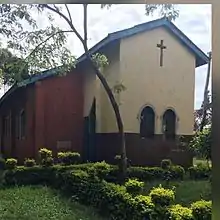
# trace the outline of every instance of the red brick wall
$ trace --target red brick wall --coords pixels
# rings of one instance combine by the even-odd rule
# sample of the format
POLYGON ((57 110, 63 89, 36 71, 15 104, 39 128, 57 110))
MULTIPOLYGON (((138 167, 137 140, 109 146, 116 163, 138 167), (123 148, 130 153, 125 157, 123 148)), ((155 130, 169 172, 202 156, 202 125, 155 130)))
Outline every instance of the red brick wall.
POLYGON ((33 140, 34 118, 33 119, 34 111, 34 101, 33 96, 34 92, 34 88, 33 86, 29 86, 29 87, 17 89, 16 92, 12 93, 3 103, 0 107, 0 112, 1 122, 0 127, 2 133, 2 117, 9 114, 10 110, 11 112, 11 118, 12 122, 11 127, 11 135, 6 137, 1 135, 1 144, 5 154, 7 158, 8 157, 15 157, 21 161, 26 157, 33 157, 33 151, 34 147, 33 140), (24 139, 20 140, 16 137, 15 132, 15 119, 16 117, 22 109, 25 109, 26 119, 27 123, 26 130, 26 135, 24 139))
MULTIPOLYGON (((83 128, 83 98, 82 75, 75 71, 75 72, 62 77, 53 77, 40 81, 35 84, 20 88, 14 92, 4 101, 0 107, 0 118, 12 110, 13 117, 23 109, 25 109, 26 115, 26 136, 22 141, 14 137, 16 136, 7 137, 1 136, 1 148, 4 148, 4 154, 8 157, 17 157, 21 162, 27 157, 33 157, 37 159, 38 149, 44 147, 51 149, 56 153, 57 149, 57 141, 71 141, 71 150, 77 151, 81 153, 82 148, 83 128)), ((2 129, 2 123, 0 120, 0 129, 2 129)), ((15 129, 15 125, 11 126, 15 129)))
POLYGON ((82 75, 75 71, 75 72, 62 77, 55 77, 47 79, 37 83, 36 86, 35 104, 36 108, 35 117, 36 121, 35 134, 35 147, 36 154, 39 148, 45 147, 51 149, 55 154, 57 151, 57 141, 71 141, 71 150, 81 152, 82 146, 83 124, 83 98, 82 75))

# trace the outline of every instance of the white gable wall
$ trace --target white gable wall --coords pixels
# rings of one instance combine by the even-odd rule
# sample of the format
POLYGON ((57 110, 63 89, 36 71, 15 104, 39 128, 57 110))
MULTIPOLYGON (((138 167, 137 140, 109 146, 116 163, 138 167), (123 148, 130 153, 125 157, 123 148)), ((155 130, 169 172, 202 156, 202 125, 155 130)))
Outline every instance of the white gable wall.
POLYGON ((120 49, 120 74, 124 84, 128 90, 122 92, 120 97, 122 104, 120 108, 125 128, 125 132, 139 133, 139 124, 138 115, 142 107, 149 104, 155 109, 156 116, 156 134, 162 134, 161 121, 161 117, 166 109, 170 107, 175 110, 179 119, 177 122, 177 134, 186 135, 192 134, 194 121, 193 117, 194 105, 195 70, 195 57, 184 47, 164 28, 158 28, 151 31, 146 32, 121 40, 120 49), (160 51, 157 45, 162 40, 164 40, 164 45, 168 48, 164 50, 163 67, 160 67, 159 59, 160 57, 160 51))

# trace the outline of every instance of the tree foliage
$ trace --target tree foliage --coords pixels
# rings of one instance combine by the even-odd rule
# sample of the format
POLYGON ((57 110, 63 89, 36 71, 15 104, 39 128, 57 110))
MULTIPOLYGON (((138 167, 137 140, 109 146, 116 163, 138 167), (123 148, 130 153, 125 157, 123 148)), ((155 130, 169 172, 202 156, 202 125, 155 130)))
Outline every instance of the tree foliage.
POLYGON ((0 70, 1 74, 0 75, 1 83, 4 85, 10 86, 16 83, 28 78, 29 77, 28 66, 24 60, 13 55, 8 49, 4 48, 0 48, 0 70), (25 69, 24 67, 25 65, 25 69))
MULTIPOLYGON (((156 14, 154 13, 157 12, 158 12, 158 16, 161 17, 165 17, 169 19, 170 20, 176 20, 179 16, 179 11, 175 5, 173 4, 145 4, 145 13, 147 16, 156 14)), ((113 4, 103 4, 102 3, 101 8, 105 8, 109 9, 113 4)))
MULTIPOLYGON (((206 116, 204 122, 204 127, 209 126, 211 125, 212 121, 212 107, 211 96, 212 95, 208 94, 208 103, 206 105, 206 109, 205 107, 206 112, 206 116)), ((194 130, 197 131, 199 130, 202 120, 203 116, 203 109, 204 103, 203 103, 200 109, 195 110, 194 115, 194 130)))
POLYGON ((195 155, 201 158, 203 158, 207 160, 211 160, 211 148, 212 142, 211 127, 210 127, 203 129, 203 131, 199 132, 198 131, 190 143, 189 147, 195 155))
MULTIPOLYGON (((62 29, 62 30, 58 27, 54 21, 54 17, 49 12, 45 12, 45 5, 37 4, 32 4, 28 5, 24 4, 17 5, 7 4, 2 4, 0 7, 0 34, 7 38, 7 48, 13 49, 27 64, 23 66, 24 70, 28 64, 29 73, 32 75, 40 72, 47 69, 56 68, 62 72, 64 67, 68 70, 74 65, 75 57, 71 54, 70 50, 66 46, 67 38, 69 33, 73 32, 73 30, 62 29), (37 21, 33 15, 37 13, 44 14, 49 24, 46 28, 39 28, 37 21)), ((55 6, 58 10, 62 10, 62 7, 55 6)))

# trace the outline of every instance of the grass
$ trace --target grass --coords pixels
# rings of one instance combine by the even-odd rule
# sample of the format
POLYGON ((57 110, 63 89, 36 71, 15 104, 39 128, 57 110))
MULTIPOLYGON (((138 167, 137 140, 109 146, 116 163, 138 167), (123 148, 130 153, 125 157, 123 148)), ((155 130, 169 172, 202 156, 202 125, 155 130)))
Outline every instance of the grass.
POLYGON ((4 189, 0 189, 0 219, 3 220, 105 220, 98 216, 95 211, 91 208, 86 207, 75 202, 68 200, 55 191, 49 188, 40 186, 38 187, 19 187, 4 189))
POLYGON ((211 184, 210 182, 205 180, 197 181, 190 180, 186 180, 184 181, 174 181, 170 182, 168 186, 167 185, 165 181, 163 181, 157 182, 159 181, 152 182, 148 182, 145 184, 144 195, 148 195, 151 189, 160 185, 160 184, 165 188, 172 188, 174 185, 176 194, 175 203, 177 203, 181 204, 185 206, 189 206, 192 203, 201 199, 210 200, 211 200, 211 184))

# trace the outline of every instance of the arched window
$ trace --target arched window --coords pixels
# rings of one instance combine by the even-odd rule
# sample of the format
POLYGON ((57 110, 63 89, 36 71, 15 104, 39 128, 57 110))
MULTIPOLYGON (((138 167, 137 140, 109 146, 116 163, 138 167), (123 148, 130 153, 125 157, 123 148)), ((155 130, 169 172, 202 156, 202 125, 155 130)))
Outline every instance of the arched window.
POLYGON ((176 131, 176 115, 174 111, 170 109, 169 109, 165 111, 163 115, 163 131, 166 138, 167 139, 175 139, 176 131))
POLYGON ((155 128, 155 115, 154 111, 151 107, 147 106, 142 110, 140 120, 140 134, 142 138, 149 138, 154 136, 155 128))

